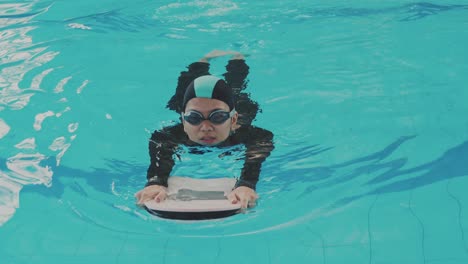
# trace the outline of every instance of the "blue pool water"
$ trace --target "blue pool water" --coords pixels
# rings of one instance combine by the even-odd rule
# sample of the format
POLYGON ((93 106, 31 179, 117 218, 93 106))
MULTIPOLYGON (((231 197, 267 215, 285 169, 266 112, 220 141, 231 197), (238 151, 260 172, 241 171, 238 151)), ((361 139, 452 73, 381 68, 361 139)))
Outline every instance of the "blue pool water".
MULTIPOLYGON (((385 1, 226 1, 2 1, 0 6, 0 263, 249 263, 432 263, 455 264, 468 263, 468 126, 468 63, 468 1, 385 1), (135 206, 133 194, 144 186, 148 162, 147 143, 151 132, 177 120, 177 115, 164 107, 176 88, 178 74, 189 64, 213 49, 236 50, 246 54, 250 72, 247 90, 263 109, 254 124, 274 132, 276 148, 264 164, 258 186, 259 202, 255 208, 226 219, 195 222, 170 221, 153 217, 135 206)), ((193 171, 206 171, 224 165, 215 159, 208 164, 194 162, 193 171)), ((227 60, 222 57, 212 62, 212 74, 222 75, 227 60)), ((226 171, 233 175, 239 169, 233 166, 226 171)), ((220 176, 228 175, 220 169, 220 176)))

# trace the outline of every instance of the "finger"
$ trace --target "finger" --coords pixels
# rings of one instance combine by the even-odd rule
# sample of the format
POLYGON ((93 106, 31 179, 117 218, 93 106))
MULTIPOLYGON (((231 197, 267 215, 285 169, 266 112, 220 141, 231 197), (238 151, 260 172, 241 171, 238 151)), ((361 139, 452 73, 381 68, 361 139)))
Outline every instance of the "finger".
POLYGON ((241 196, 238 195, 240 194, 236 192, 235 194, 234 192, 235 198, 234 204, 236 204, 240 202, 241 202, 241 196))
POLYGON ((236 203, 236 201, 235 194, 232 192, 228 194, 227 197, 228 201, 232 203, 232 204, 236 203))
POLYGON ((257 202, 255 201, 259 198, 258 195, 253 195, 250 200, 250 202, 257 202))
POLYGON ((160 192, 143 192, 139 200, 139 204, 142 204, 146 202, 147 201, 151 200, 154 196, 158 194, 160 192))
POLYGON ((144 192, 141 191, 136 194, 137 201, 136 203, 140 205, 141 203, 142 205, 142 200, 144 196, 144 192))
POLYGON ((148 199, 146 197, 148 196, 144 195, 141 195, 137 202, 137 204, 141 205, 145 203, 144 202, 148 199))
POLYGON ((159 191, 155 198, 156 198, 157 202, 160 202, 165 200, 167 196, 167 194, 166 190, 163 189, 159 191))
POLYGON ((165 193, 163 192, 159 192, 157 193, 159 194, 155 195, 154 200, 158 203, 164 200, 165 200, 165 193))
POLYGON ((141 195, 142 191, 142 190, 139 191, 134 194, 135 199, 136 197, 138 200, 141 195))
POLYGON ((232 204, 236 204, 240 201, 238 196, 236 195, 234 195, 233 199, 231 201, 232 204))
POLYGON ((247 208, 247 207, 249 200, 248 198, 242 198, 241 201, 241 208, 247 208))

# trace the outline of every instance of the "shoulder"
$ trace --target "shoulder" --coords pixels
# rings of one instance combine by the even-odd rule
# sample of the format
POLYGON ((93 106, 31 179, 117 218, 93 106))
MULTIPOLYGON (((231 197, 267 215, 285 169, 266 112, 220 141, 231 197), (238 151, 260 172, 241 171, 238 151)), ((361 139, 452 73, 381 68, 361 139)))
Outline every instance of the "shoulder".
POLYGON ((263 128, 258 127, 250 125, 246 125, 248 126, 242 126, 238 129, 237 129, 235 134, 233 135, 236 137, 241 141, 244 142, 262 140, 272 140, 273 138, 273 133, 270 131, 263 128))
POLYGON ((163 127, 162 129, 156 130, 152 133, 151 139, 160 141, 161 140, 174 140, 179 139, 184 137, 185 135, 182 124, 179 123, 171 126, 163 127))

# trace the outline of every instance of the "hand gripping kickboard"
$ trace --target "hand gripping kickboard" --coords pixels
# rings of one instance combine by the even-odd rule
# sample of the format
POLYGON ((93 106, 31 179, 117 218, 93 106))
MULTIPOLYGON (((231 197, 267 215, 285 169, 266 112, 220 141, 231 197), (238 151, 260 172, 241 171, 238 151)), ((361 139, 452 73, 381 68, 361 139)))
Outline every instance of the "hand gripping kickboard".
POLYGON ((240 211, 241 206, 240 203, 234 204, 228 201, 226 196, 231 192, 234 187, 236 180, 232 178, 196 179, 185 177, 171 176, 168 180, 168 197, 164 201, 157 203, 153 200, 145 202, 145 209, 150 213, 163 218, 186 220, 197 220, 221 218, 233 215, 240 211))

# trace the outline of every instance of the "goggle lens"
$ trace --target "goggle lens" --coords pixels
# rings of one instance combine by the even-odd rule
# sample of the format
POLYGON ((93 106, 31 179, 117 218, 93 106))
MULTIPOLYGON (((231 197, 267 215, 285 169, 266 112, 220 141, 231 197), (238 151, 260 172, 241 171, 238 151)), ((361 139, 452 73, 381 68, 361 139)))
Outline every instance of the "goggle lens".
POLYGON ((208 120, 212 123, 216 125, 218 125, 222 124, 228 120, 229 118, 233 116, 234 112, 234 110, 230 112, 225 111, 221 110, 215 110, 207 117, 209 118, 204 118, 202 114, 196 111, 190 111, 184 114, 183 117, 185 121, 193 125, 197 125, 201 124, 204 120, 208 120))

